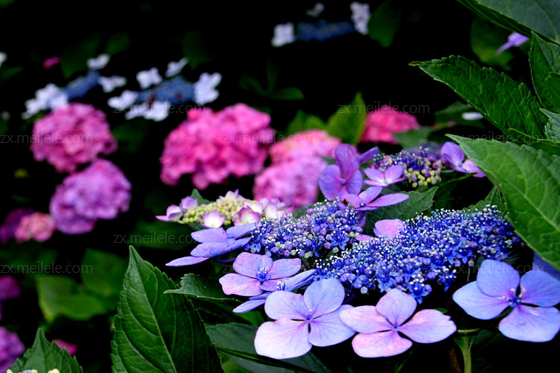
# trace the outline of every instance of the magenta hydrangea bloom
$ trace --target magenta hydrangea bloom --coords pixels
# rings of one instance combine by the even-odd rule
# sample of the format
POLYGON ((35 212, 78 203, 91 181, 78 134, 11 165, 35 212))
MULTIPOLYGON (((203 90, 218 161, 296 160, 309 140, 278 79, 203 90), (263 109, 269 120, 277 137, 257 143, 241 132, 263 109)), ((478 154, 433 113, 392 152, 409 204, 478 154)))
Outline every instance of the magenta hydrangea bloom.
POLYGON ((295 274, 301 269, 301 260, 297 258, 293 259, 281 259, 273 261, 269 256, 242 252, 237 257, 233 264, 233 269, 238 273, 229 273, 219 279, 219 281, 225 294, 229 295, 232 294, 251 297, 262 294, 264 290, 272 291, 276 289, 277 282, 295 274))
POLYGON ((398 144, 392 134, 420 128, 419 124, 414 116, 405 112, 401 112, 389 106, 385 105, 378 109, 368 114, 366 118, 365 130, 362 136, 361 142, 384 142, 394 144, 398 144))
POLYGON ((402 165, 395 165, 388 168, 384 171, 382 171, 372 168, 367 168, 364 172, 369 179, 364 181, 365 184, 373 186, 386 187, 395 183, 405 180, 407 176, 403 176, 404 168, 402 165))
POLYGON ((324 347, 340 343, 354 335, 354 331, 343 323, 338 315, 344 311, 353 307, 349 305, 342 305, 345 295, 345 290, 337 279, 325 279, 313 283, 308 287, 303 295, 285 291, 277 291, 270 294, 266 300, 265 311, 269 317, 277 321, 263 323, 257 331, 254 343, 256 352, 261 355, 277 359, 283 359, 292 358, 304 355, 314 346, 324 347))
POLYGON ((354 194, 346 194, 341 197, 342 199, 352 205, 356 210, 361 211, 375 210, 381 207, 397 204, 406 200, 410 197, 407 194, 399 193, 388 194, 377 198, 383 188, 381 187, 371 187, 358 195, 354 194))
POLYGON ((487 176, 470 160, 465 160, 465 155, 461 149, 457 144, 450 142, 446 142, 442 147, 441 152, 442 156, 447 163, 453 170, 464 173, 474 173, 473 177, 481 178, 487 176))
POLYGON ((63 341, 59 339, 54 339, 53 342, 57 344, 61 349, 66 349, 71 356, 75 355, 77 352, 77 345, 67 342, 63 341))
POLYGON ((509 338, 525 341, 538 342, 546 342, 552 340, 560 329, 560 311, 554 307, 560 300, 560 282, 548 273, 537 270, 531 270, 521 277, 517 271, 507 263, 491 260, 485 260, 480 267, 476 280, 462 287, 453 294, 453 300, 471 316, 485 321, 499 316, 507 307, 513 308, 510 314, 503 318, 499 324, 499 331, 509 338))
POLYGON ((356 194, 360 192, 363 182, 363 177, 360 169, 360 165, 356 151, 349 144, 342 144, 336 149, 335 154, 336 165, 330 165, 325 168, 319 179, 319 186, 326 199, 333 199, 336 197, 340 197, 346 194, 356 194))
POLYGON ((270 121, 269 115, 251 108, 244 104, 237 104, 215 113, 207 109, 191 109, 187 115, 188 119, 171 132, 165 141, 164 151, 160 159, 162 166, 160 177, 165 184, 176 185, 183 174, 192 174, 192 180, 197 189, 205 189, 210 183, 222 183, 231 175, 238 177, 253 175, 262 170, 264 162, 267 156, 267 147, 273 140, 273 130, 269 127, 270 121))
POLYGON ((34 140, 31 147, 34 157, 37 161, 47 160, 59 172, 74 172, 78 165, 90 162, 100 154, 109 154, 117 149, 117 143, 111 133, 104 113, 90 105, 72 102, 69 106, 57 109, 35 123, 33 129, 34 140))
POLYGON ((23 217, 15 233, 15 238, 17 242, 24 242, 33 239, 39 242, 43 242, 51 238, 52 235, 56 229, 54 219, 48 214, 37 212, 23 217))
POLYGON ((9 367, 14 363, 16 359, 21 357, 25 350, 24 346, 17 335, 8 331, 4 327, 0 327, 0 372, 6 372, 9 367))
POLYGON ((430 309, 421 310, 415 314, 417 303, 414 297, 397 289, 392 289, 380 299, 376 306, 361 306, 340 311, 340 317, 343 322, 358 333, 351 342, 356 355, 369 358, 393 356, 404 352, 412 346, 412 341, 420 343, 432 343, 441 341, 447 338, 457 330, 455 325, 450 318, 439 311, 430 309), (402 338, 399 333, 403 334, 410 339, 402 338))
POLYGON ((273 164, 286 161, 295 160, 312 157, 328 157, 332 158, 336 149, 341 143, 340 139, 329 135, 326 131, 315 129, 312 130, 302 131, 288 137, 282 141, 272 145, 269 151, 271 158, 273 164))
POLYGON ((22 218, 33 213, 33 209, 25 208, 20 208, 10 212, 6 217, 3 224, 0 228, 0 243, 5 243, 11 239, 14 239, 16 231, 20 223, 22 218))
POLYGON ((120 169, 108 160, 98 159, 84 170, 66 177, 62 184, 58 186, 50 202, 50 213, 54 220, 57 229, 66 234, 81 234, 93 230, 95 222, 100 219, 108 220, 115 219, 119 212, 126 212, 129 206, 131 185, 120 169))
POLYGON ((5 275, 0 277, 0 302, 10 299, 16 298, 21 295, 21 288, 18 281, 13 277, 9 275, 5 275))

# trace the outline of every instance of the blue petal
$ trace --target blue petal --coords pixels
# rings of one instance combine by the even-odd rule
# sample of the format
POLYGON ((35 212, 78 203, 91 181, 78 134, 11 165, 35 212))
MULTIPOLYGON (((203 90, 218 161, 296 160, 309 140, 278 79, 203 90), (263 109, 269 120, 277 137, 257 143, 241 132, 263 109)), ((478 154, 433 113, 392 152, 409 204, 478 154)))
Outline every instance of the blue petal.
POLYGON ((519 305, 514 308, 512 312, 499 323, 499 329, 506 337, 522 341, 539 342, 547 342, 553 339, 560 329, 560 311, 552 307, 542 308, 538 308, 519 305))

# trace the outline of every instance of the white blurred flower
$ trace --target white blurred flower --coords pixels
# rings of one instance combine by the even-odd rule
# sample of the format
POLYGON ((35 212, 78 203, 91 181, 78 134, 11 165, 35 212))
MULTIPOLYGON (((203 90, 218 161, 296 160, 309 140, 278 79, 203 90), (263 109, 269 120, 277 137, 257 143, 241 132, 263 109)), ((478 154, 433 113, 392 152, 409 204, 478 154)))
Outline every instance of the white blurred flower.
POLYGON ((352 13, 351 18, 354 24, 355 29, 360 33, 365 35, 368 34, 368 24, 370 17, 370 11, 369 4, 364 4, 356 2, 351 2, 350 6, 352 13))
POLYGON ((36 114, 42 110, 51 109, 67 106, 68 104, 68 97, 60 88, 50 82, 48 85, 43 88, 36 91, 35 98, 25 101, 26 111, 22 115, 23 118, 28 118, 36 114))
POLYGON ((291 43, 295 41, 294 30, 294 25, 291 23, 287 23, 285 24, 279 24, 275 26, 274 31, 274 36, 272 40, 272 46, 279 47, 291 43))
POLYGON ((198 82, 194 83, 194 93, 195 97, 194 101, 199 105, 203 105, 210 102, 214 101, 219 96, 219 92, 214 88, 220 83, 222 76, 218 73, 210 74, 206 73, 202 73, 200 77, 198 82))
POLYGON ((129 111, 125 113, 125 119, 129 120, 138 117, 144 117, 146 113, 148 110, 148 105, 145 103, 138 105, 133 105, 129 111))
POLYGON ((154 67, 149 70, 143 71, 137 73, 136 77, 142 89, 146 89, 152 85, 156 85, 162 82, 163 80, 161 76, 159 74, 157 68, 154 67))
POLYGON ((319 3, 315 4, 314 8, 311 9, 307 11, 307 15, 311 16, 312 17, 317 17, 324 11, 325 7, 322 3, 319 3))
POLYGON ((477 112, 466 112, 462 114, 462 118, 465 120, 478 120, 483 118, 482 114, 481 114, 477 112))
POLYGON ((176 62, 170 62, 167 67, 167 69, 165 75, 166 77, 170 77, 179 74, 183 68, 187 65, 188 61, 188 59, 186 58, 182 58, 182 59, 176 62))
POLYGON ((159 121, 163 120, 168 117, 169 111, 171 105, 170 102, 165 101, 165 102, 154 101, 151 106, 144 114, 144 119, 150 119, 155 121, 159 121))
POLYGON ((3 63, 7 58, 7 57, 6 53, 2 52, 0 52, 0 67, 1 67, 3 63))
POLYGON ((98 81, 99 83, 102 87, 104 92, 107 93, 113 92, 112 91, 117 88, 125 85, 127 81, 125 77, 117 76, 108 77, 104 77, 100 76, 98 81))
POLYGON ((105 67, 109 61, 110 60, 110 56, 106 54, 101 54, 96 58, 88 59, 87 62, 88 67, 92 70, 99 70, 105 67))
POLYGON ((109 106, 115 109, 122 110, 126 109, 134 103, 136 99, 138 94, 128 90, 122 92, 121 96, 117 96, 113 97, 108 100, 108 106, 109 106))

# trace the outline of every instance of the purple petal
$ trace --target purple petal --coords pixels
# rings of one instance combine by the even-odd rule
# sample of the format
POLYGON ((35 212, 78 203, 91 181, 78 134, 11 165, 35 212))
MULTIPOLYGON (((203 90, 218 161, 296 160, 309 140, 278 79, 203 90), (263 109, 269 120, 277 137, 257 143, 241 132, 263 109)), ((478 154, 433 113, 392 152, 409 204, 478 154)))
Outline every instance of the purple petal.
POLYGON ((192 238, 201 243, 214 242, 226 241, 228 237, 227 236, 225 230, 221 228, 210 228, 194 232, 191 234, 192 238))
POLYGON ((520 279, 519 273, 512 267, 506 263, 493 260, 484 260, 481 265, 477 277, 477 283, 480 290, 485 294, 492 297, 507 297, 512 299, 516 294, 520 279))
POLYGON ((284 284, 286 290, 291 291, 298 289, 302 286, 306 285, 307 284, 311 281, 312 281, 312 277, 315 273, 316 271, 315 269, 311 269, 298 274, 295 276, 289 279, 285 280, 284 284))
POLYGON ((457 290, 453 295, 453 300, 468 314, 473 317, 484 320, 492 319, 496 317, 504 310, 508 307, 509 303, 508 299, 504 299, 496 297, 490 297, 481 292, 476 281, 468 284, 457 290))
POLYGON ((301 268, 301 260, 297 258, 293 259, 281 259, 274 261, 273 265, 268 274, 271 279, 278 279, 291 276, 297 273, 301 268))
POLYGON ((345 292, 344 288, 339 281, 333 278, 313 282, 306 290, 304 294, 304 302, 307 309, 312 311, 313 318, 315 318, 334 311, 339 308, 343 301, 345 296, 345 292))
POLYGON ((181 204, 180 206, 183 211, 188 211, 197 207, 198 203, 199 202, 195 199, 188 197, 181 199, 181 204))
POLYGON ((346 183, 345 187, 348 193, 354 194, 358 194, 362 188, 363 184, 363 177, 361 171, 358 169, 346 179, 347 183, 346 183))
POLYGON ((510 338, 523 341, 538 342, 547 342, 553 339, 560 329, 560 311, 552 307, 538 308, 521 305, 517 305, 508 316, 501 320, 498 327, 501 333, 510 338))
POLYGON ((186 257, 179 258, 172 261, 166 264, 166 266, 183 266, 197 264, 206 260, 209 258, 203 257, 186 256, 186 257))
POLYGON ((183 212, 180 207, 175 205, 172 205, 167 208, 165 216, 156 216, 157 219, 163 221, 167 221, 172 222, 177 221, 182 217, 183 213, 183 212))
POLYGON ((340 317, 340 311, 350 309, 353 307, 349 305, 342 305, 338 310, 314 319, 310 322, 311 328, 308 341, 313 345, 321 347, 334 345, 342 342, 353 336, 355 334, 354 330, 343 323, 340 317))
POLYGON ((212 242, 204 243, 200 244, 191 251, 191 256, 211 258, 234 250, 230 248, 228 241, 224 242, 212 242))
POLYGON ((475 174, 472 176, 479 178, 486 177, 485 173, 476 166, 471 160, 467 160, 463 163, 462 167, 467 173, 471 173, 475 174))
POLYGON ((355 207, 359 207, 360 206, 361 198, 354 194, 346 194, 341 197, 341 199, 344 201, 355 207))
POLYGON ((368 205, 371 201, 372 201, 380 194, 383 189, 382 187, 371 187, 367 189, 363 192, 359 194, 360 199, 364 200, 368 205))
POLYGON ((235 213, 234 223, 236 226, 256 223, 258 222, 260 218, 260 214, 257 212, 255 212, 248 207, 243 207, 242 209, 235 213))
POLYGON ((416 342, 421 343, 432 343, 441 341, 447 338, 457 330, 455 324, 451 321, 450 317, 445 315, 440 311, 429 309, 418 311, 406 324, 405 324, 397 330, 416 342))
POLYGON ((398 179, 402 176, 404 169, 402 165, 395 165, 393 166, 388 168, 385 172, 385 179, 389 182, 387 183, 391 184, 401 180, 398 179))
POLYGON ((385 181, 385 176, 383 172, 373 168, 368 168, 364 170, 365 175, 372 181, 367 180, 363 182, 369 185, 381 186, 382 187, 388 185, 385 181))
POLYGON ((245 238, 239 239, 237 240, 229 239, 228 242, 231 240, 234 241, 228 245, 228 252, 244 247, 251 239, 251 237, 247 237, 245 238))
POLYGON ((368 206, 378 208, 376 207, 381 207, 388 206, 400 203, 408 199, 410 197, 406 194, 400 193, 393 193, 395 194, 390 194, 382 196, 377 199, 368 205, 368 206))
POLYGON ((239 225, 228 228, 226 232, 228 238, 239 238, 249 233, 255 228, 256 224, 255 223, 251 223, 249 224, 239 225))
POLYGON ((350 179, 353 174, 357 171, 359 171, 359 162, 355 151, 353 147, 347 144, 340 144, 335 151, 335 155, 336 163, 340 168, 340 174, 346 179, 350 179))
POLYGON ((341 320, 352 329, 360 333, 372 333, 390 330, 394 327, 388 322, 386 318, 379 314, 374 306, 360 306, 350 309, 346 309, 341 312, 340 315, 341 320))
POLYGON ((360 234, 359 234, 355 237, 357 241, 365 242, 373 240, 373 237, 371 236, 360 234))
POLYGON ((265 255, 254 254, 243 252, 238 255, 233 264, 233 269, 238 273, 242 275, 250 277, 255 278, 259 270, 269 270, 273 265, 273 260, 269 256, 265 255))
POLYGON ((513 33, 508 36, 508 40, 509 41, 504 44, 496 51, 496 55, 500 54, 504 51, 510 48, 515 46, 516 47, 522 44, 528 40, 530 40, 528 38, 518 33, 513 33))
POLYGON ((523 303, 533 304, 543 307, 550 307, 554 306, 560 302, 560 281, 551 276, 547 273, 535 270, 531 270, 522 277, 520 282, 521 288, 520 296, 523 303))
POLYGON ((274 322, 266 322, 259 327, 256 334, 254 343, 256 351, 259 355, 267 356, 276 359, 287 359, 301 356, 307 353, 312 347, 308 340, 308 324, 304 322, 299 322, 286 319, 281 319, 274 322))
POLYGON ((218 211, 214 210, 213 211, 203 214, 202 218, 203 220, 203 224, 205 227, 212 228, 219 228, 224 224, 226 217, 221 215, 218 211))
POLYGON ((246 296, 248 297, 262 294, 263 290, 260 287, 260 283, 257 279, 231 273, 228 273, 219 279, 219 281, 222 286, 223 292, 227 295, 236 294, 234 295, 246 296))
POLYGON ((273 292, 277 290, 278 290, 278 284, 289 279, 287 276, 286 278, 282 278, 269 280, 263 282, 260 286, 261 290, 273 292))
POLYGON ((393 325, 402 325, 414 312, 417 306, 417 302, 411 295, 403 293, 403 292, 397 289, 392 289, 378 301, 376 308, 376 311, 387 319, 387 321, 393 325))
POLYGON ((245 302, 233 309, 233 312, 238 313, 243 313, 251 311, 258 307, 266 303, 266 297, 265 299, 251 300, 245 302))
POLYGON ((399 336, 395 330, 369 334, 359 334, 353 339, 352 344, 355 353, 359 356, 369 358, 393 356, 400 354, 407 350, 412 346, 412 342, 399 336))
POLYGON ((265 311, 268 316, 273 319, 287 318, 290 319, 304 320, 307 316, 308 311, 304 303, 302 295, 286 291, 277 291, 270 294, 267 299, 265 305, 265 311))
POLYGON ((399 219, 387 219, 381 220, 375 223, 374 233, 379 237, 385 237, 392 238, 396 236, 398 232, 406 227, 405 223, 399 219))
POLYGON ((319 186, 322 192, 326 199, 333 199, 333 196, 342 188, 341 181, 340 170, 338 166, 334 165, 328 165, 320 176, 319 181, 319 186))
POLYGON ((379 153, 379 148, 377 147, 373 147, 364 153, 358 155, 358 162, 361 164, 371 161, 374 157, 376 155, 379 153))
POLYGON ((460 167, 465 157, 464 153, 458 145, 451 142, 447 142, 442 146, 441 153, 443 157, 450 166, 460 167))

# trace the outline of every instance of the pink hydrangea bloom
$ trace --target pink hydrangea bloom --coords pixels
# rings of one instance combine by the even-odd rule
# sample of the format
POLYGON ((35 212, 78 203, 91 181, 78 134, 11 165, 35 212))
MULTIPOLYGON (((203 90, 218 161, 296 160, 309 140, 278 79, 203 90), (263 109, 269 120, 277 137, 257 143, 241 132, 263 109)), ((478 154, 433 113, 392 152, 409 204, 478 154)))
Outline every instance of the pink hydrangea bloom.
POLYGON ((368 114, 366 118, 366 123, 364 133, 360 142, 385 142, 393 144, 398 144, 392 134, 419 128, 421 127, 414 116, 405 112, 401 112, 389 106, 385 105, 378 109, 368 114))
POLYGON ((54 339, 53 342, 57 344, 61 349, 66 349, 70 355, 74 356, 77 352, 77 346, 74 344, 63 341, 59 339, 54 339))
POLYGON ((16 241, 21 242, 27 241, 33 239, 39 242, 44 242, 50 238, 56 229, 53 218, 47 214, 39 212, 35 212, 22 218, 15 232, 15 237, 16 241))
POLYGON ((0 327, 0 372, 6 372, 9 367, 13 364, 15 360, 21 356, 25 350, 24 346, 17 335, 8 331, 8 330, 3 327, 0 327))
POLYGON ((58 108, 34 124, 31 149, 37 161, 47 160, 59 172, 72 172, 76 170, 77 166, 91 161, 99 154, 108 154, 117 149, 117 143, 111 133, 104 113, 90 105, 78 103, 73 103, 66 107, 58 108))
POLYGON ((273 163, 304 157, 314 156, 329 157, 333 158, 335 149, 341 144, 341 139, 330 136, 326 131, 315 129, 300 132, 290 136, 284 140, 271 146, 269 152, 273 163))
POLYGON ((56 228, 66 234, 77 234, 89 232, 93 229, 96 220, 101 219, 110 220, 116 218, 119 212, 126 212, 129 206, 131 185, 120 169, 108 160, 98 159, 84 170, 66 177, 62 184, 58 186, 50 202, 50 212, 55 222, 56 228))
POLYGON ((4 222, 0 229, 0 243, 5 243, 11 239, 15 238, 15 233, 19 225, 21 220, 24 216, 32 214, 34 210, 27 208, 20 208, 10 212, 6 217, 4 222))
POLYGON ((269 115, 258 111, 240 103, 217 112, 213 112, 208 109, 193 109, 188 112, 186 121, 170 133, 165 142, 164 151, 160 159, 162 165, 161 178, 164 183, 171 185, 176 185, 183 174, 191 174, 194 185, 199 189, 205 189, 210 183, 222 183, 231 175, 238 177, 256 174, 260 171, 267 156, 267 146, 273 139, 273 130, 269 127, 270 121, 269 115))

